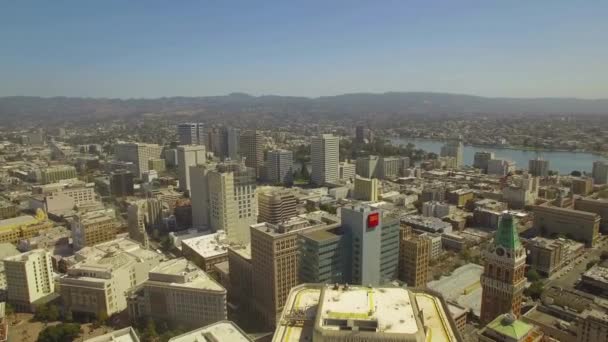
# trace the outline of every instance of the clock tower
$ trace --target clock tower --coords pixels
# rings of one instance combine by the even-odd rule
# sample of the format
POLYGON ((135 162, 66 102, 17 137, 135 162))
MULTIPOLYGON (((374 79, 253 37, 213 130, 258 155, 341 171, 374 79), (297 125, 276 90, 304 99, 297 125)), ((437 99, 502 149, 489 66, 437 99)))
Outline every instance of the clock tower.
POLYGON ((514 218, 509 213, 503 213, 500 219, 499 226, 495 236, 494 242, 485 253, 485 265, 484 272, 481 277, 482 292, 481 323, 486 324, 492 321, 501 314, 512 313, 519 318, 525 281, 526 250, 520 242, 514 218))

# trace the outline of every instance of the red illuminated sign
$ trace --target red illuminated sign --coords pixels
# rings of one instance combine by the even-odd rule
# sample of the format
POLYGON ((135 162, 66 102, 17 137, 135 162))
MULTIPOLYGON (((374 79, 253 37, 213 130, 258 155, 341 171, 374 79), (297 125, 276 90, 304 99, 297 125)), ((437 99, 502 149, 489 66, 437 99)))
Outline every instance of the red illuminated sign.
POLYGON ((373 213, 367 216, 367 227, 370 228, 375 228, 379 223, 379 213, 373 213))

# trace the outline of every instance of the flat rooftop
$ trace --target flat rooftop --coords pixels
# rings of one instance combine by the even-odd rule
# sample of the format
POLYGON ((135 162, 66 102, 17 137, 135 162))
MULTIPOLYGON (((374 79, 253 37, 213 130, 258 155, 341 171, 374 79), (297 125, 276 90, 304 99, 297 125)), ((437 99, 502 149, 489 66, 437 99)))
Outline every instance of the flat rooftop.
POLYGON ((180 258, 178 259, 172 259, 161 263, 156 267, 150 271, 150 278, 148 281, 162 282, 174 287, 180 287, 216 291, 225 291, 225 289, 202 270, 185 258, 180 258), (170 277, 163 278, 163 274, 170 277))
POLYGON ((374 331, 380 331, 388 333, 413 335, 423 328, 415 318, 415 312, 412 306, 412 299, 409 291, 403 288, 379 288, 357 287, 352 286, 347 289, 343 287, 336 289, 329 287, 325 287, 319 307, 320 319, 320 328, 330 330, 340 330, 345 320, 352 320, 361 323, 361 327, 368 327, 374 331))
POLYGON ((35 224, 39 222, 35 217, 28 215, 21 215, 23 216, 19 216, 12 218, 1 220, 0 221, 0 231, 14 228, 15 226, 19 226, 35 224))
POLYGON ((85 340, 85 342, 138 342, 140 341, 136 333, 132 327, 129 327, 118 330, 96 337, 85 340))
POLYGON ((481 307, 481 298, 482 290, 480 282, 480 277, 484 270, 483 266, 470 263, 455 269, 450 276, 444 276, 438 280, 432 281, 427 284, 428 288, 440 293, 445 299, 459 304, 467 309, 471 309, 475 315, 479 315, 481 307))
POLYGON ((252 342, 253 340, 246 335, 236 324, 230 321, 221 321, 186 333, 172 338, 168 342, 195 342, 218 341, 243 342, 252 342))
POLYGON ((182 240, 182 246, 186 245, 198 254, 205 258, 208 258, 221 255, 223 254, 227 254, 227 249, 230 245, 227 240, 227 236, 225 231, 221 230, 214 233, 209 234, 187 239, 182 240))

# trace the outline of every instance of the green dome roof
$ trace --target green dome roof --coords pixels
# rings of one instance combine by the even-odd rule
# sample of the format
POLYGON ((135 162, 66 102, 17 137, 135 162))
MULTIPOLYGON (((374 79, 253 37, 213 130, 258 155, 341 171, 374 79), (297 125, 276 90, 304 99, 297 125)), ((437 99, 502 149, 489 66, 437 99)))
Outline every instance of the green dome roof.
POLYGON ((515 221, 511 214, 504 213, 500 218, 498 229, 496 233, 495 240, 495 245, 503 247, 510 250, 514 250, 518 249, 522 247, 519 237, 517 229, 515 225, 515 221))

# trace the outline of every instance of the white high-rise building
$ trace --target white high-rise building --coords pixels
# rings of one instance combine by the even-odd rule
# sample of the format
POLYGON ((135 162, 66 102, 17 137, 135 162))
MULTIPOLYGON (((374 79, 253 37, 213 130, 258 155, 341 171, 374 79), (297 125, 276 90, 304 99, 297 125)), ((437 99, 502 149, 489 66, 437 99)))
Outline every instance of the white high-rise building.
POLYGON ((51 254, 43 249, 37 249, 13 256, 4 259, 4 269, 6 276, 8 302, 20 308, 29 309, 29 305, 38 300, 54 292, 54 284, 52 262, 52 258, 51 254))
POLYGON ((190 191, 190 175, 189 177, 190 170, 190 166, 201 165, 206 162, 206 150, 205 146, 201 145, 187 145, 185 146, 179 146, 177 149, 178 169, 179 183, 179 189, 183 191, 190 191))
POLYGON ((596 184, 608 184, 608 162, 604 161, 594 161, 593 166, 592 173, 595 185, 596 184))
POLYGON ((291 184, 293 180, 293 151, 279 149, 275 150, 269 151, 267 155, 266 168, 267 177, 268 181, 274 184, 291 184))
POLYGON ((464 149, 462 141, 459 139, 457 140, 449 141, 441 148, 440 155, 442 157, 452 157, 456 159, 457 167, 461 167, 464 161, 463 158, 463 149, 464 149))
POLYGON ((120 161, 131 162, 135 165, 135 170, 137 177, 141 178, 142 173, 149 170, 149 165, 148 161, 151 159, 158 159, 162 157, 162 147, 156 144, 134 143, 120 142, 115 147, 115 153, 116 159, 120 161))
POLYGON ((311 147, 311 156, 312 166, 311 179, 313 184, 322 185, 329 183, 338 183, 339 179, 339 138, 334 136, 331 134, 323 134, 323 135, 312 138, 311 147))
POLYGON ((238 163, 222 163, 214 167, 198 166, 192 166, 190 170, 192 183, 191 196, 192 202, 193 226, 199 228, 207 227, 214 231, 222 230, 226 231, 228 241, 248 243, 250 241, 249 226, 257 222, 257 211, 258 211, 255 176, 255 170, 238 163))
POLYGON ((180 145, 207 145, 207 141, 204 125, 201 123, 182 123, 177 126, 178 141, 180 145))

